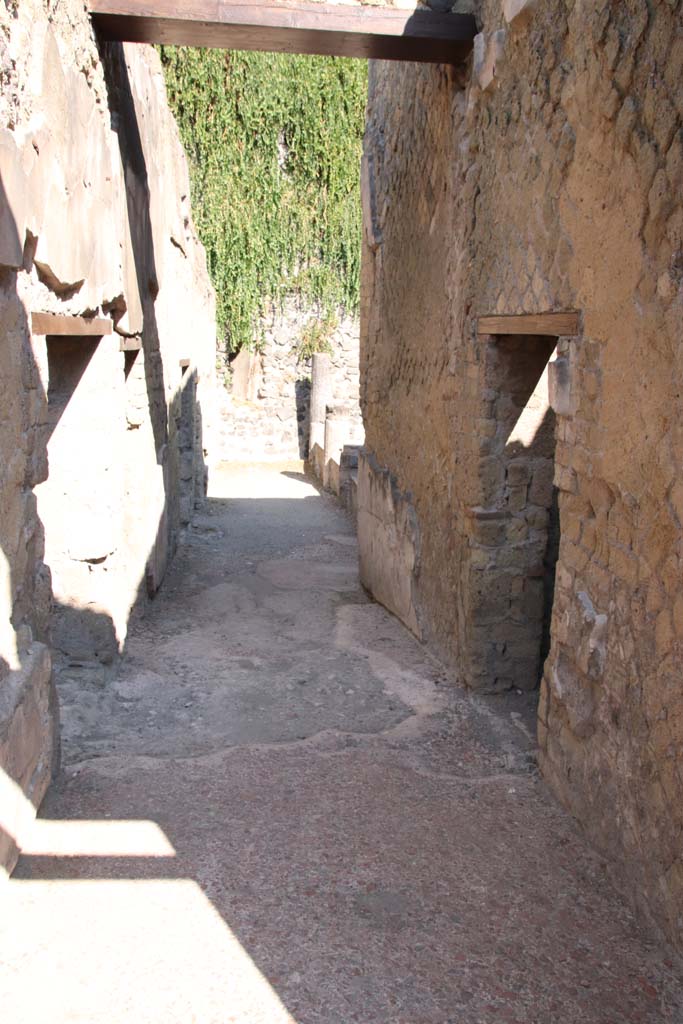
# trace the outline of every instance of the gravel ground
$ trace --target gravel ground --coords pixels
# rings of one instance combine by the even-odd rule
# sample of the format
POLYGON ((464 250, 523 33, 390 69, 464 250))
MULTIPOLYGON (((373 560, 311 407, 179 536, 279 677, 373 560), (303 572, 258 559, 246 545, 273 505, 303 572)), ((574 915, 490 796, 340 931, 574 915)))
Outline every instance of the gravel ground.
POLYGON ((15 874, 0 895, 0 1018, 4 1023, 277 1024, 627 1024, 683 1021, 681 965, 640 928, 595 856, 534 771, 533 706, 527 694, 479 700, 448 683, 441 669, 393 617, 368 599, 358 582, 353 525, 331 497, 319 494, 296 467, 224 467, 214 474, 209 502, 188 533, 156 601, 132 629, 123 660, 111 668, 64 666, 59 680, 63 725, 63 768, 28 839, 15 874))

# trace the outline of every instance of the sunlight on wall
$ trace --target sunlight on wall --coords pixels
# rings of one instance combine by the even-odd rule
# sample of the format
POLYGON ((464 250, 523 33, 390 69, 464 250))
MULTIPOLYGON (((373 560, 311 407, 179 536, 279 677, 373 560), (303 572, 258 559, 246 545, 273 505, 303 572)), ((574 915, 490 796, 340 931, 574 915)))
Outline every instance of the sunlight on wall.
POLYGON ((530 448, 543 424, 550 408, 548 388, 548 367, 546 366, 533 392, 519 416, 508 438, 508 444, 519 443, 526 448, 530 448))

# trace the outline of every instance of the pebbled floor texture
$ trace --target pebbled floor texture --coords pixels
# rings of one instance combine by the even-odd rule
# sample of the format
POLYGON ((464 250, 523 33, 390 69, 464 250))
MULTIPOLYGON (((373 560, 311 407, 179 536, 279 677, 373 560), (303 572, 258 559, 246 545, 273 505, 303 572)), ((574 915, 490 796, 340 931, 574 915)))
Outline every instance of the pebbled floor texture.
POLYGON ((533 699, 524 694, 478 699, 453 684, 410 634, 359 587, 354 526, 332 497, 320 494, 295 466, 224 466, 213 474, 209 501, 187 532, 161 591, 143 619, 133 622, 122 661, 112 666, 64 665, 59 674, 63 746, 63 768, 27 838, 17 870, 0 893, 0 1020, 5 1024, 230 1024, 682 1024, 682 966, 638 924, 569 817, 554 802, 535 769, 533 699))

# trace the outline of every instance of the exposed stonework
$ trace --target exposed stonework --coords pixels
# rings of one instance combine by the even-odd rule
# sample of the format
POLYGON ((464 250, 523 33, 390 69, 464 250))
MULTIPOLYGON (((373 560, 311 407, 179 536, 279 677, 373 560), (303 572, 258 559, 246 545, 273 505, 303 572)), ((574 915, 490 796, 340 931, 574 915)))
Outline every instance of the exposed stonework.
POLYGON ((84 5, 78 0, 21 2, 0 11, 0 172, 2 187, 0 246, 0 343, 4 378, 0 435, 0 866, 11 869, 24 819, 42 800, 59 747, 50 650, 69 659, 110 661, 122 647, 137 598, 158 588, 181 526, 205 488, 203 442, 213 391, 215 331, 212 294, 201 249, 190 219, 187 166, 166 101, 159 60, 151 48, 111 46, 98 50, 84 5), (33 312, 111 317, 116 331, 103 337, 44 337, 30 331, 33 312))
MULTIPOLYGON (((443 69, 380 64, 372 66, 364 170, 365 229, 361 337, 361 397, 369 451, 378 469, 411 504, 420 541, 419 569, 404 583, 423 636, 471 686, 534 686, 543 649, 543 610, 552 575, 552 420, 556 416, 554 464, 561 528, 550 645, 541 692, 539 735, 544 775, 597 844, 616 864, 631 897, 683 946, 683 692, 679 683, 683 638, 682 544, 681 323, 683 312, 683 28, 680 2, 508 3, 486 0, 478 14, 485 39, 507 28, 489 81, 443 69), (521 410, 512 388, 518 356, 536 351, 540 367, 555 346, 544 427, 512 449, 505 432, 521 410), (523 341, 476 336, 477 316, 573 309, 583 312, 581 337, 523 341)), ((360 547, 390 557, 375 528, 360 547)), ((364 579, 371 584, 380 568, 365 561, 364 579)), ((399 555, 382 575, 407 571, 399 555)), ((361 506, 358 527, 376 522, 361 506)))
MULTIPOLYGON (((241 351, 232 363, 233 375, 230 391, 221 391, 219 399, 220 415, 216 454, 222 461, 276 461, 308 457, 310 414, 311 358, 303 358, 300 351, 306 327, 318 319, 318 313, 300 308, 294 300, 288 300, 282 309, 275 310, 262 326, 263 342, 258 352, 241 351)), ((359 397, 359 321, 341 314, 328 340, 331 363, 331 383, 333 400, 354 406, 356 419, 360 420, 359 397)))

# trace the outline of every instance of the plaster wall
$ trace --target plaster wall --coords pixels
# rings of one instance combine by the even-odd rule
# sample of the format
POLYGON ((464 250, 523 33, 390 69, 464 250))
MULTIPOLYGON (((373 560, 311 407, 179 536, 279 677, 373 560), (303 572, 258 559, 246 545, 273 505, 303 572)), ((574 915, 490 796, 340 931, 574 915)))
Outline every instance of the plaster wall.
POLYGON ((466 684, 483 689, 535 686, 539 654, 529 628, 520 636, 520 621, 539 598, 538 560, 550 522, 548 452, 539 459, 527 443, 511 457, 502 429, 509 411, 508 373, 498 372, 505 341, 476 335, 478 316, 578 309, 582 317, 579 337, 548 339, 550 397, 555 409, 554 485, 558 488, 561 531, 550 639, 539 704, 540 765, 548 782, 615 866, 630 897, 678 944, 683 946, 683 693, 679 671, 683 654, 681 324, 683 320, 683 13, 679 2, 487 3, 477 10, 482 31, 467 75, 445 68, 373 64, 363 171, 364 235, 361 335, 361 401, 366 430, 366 470, 376 481, 389 476, 396 513, 391 528, 420 553, 405 559, 406 543, 381 544, 381 530, 359 476, 360 549, 368 554, 363 577, 373 589, 378 574, 399 576, 416 630, 466 684))
POLYGON ((124 647, 129 619, 159 587, 179 531, 204 488, 207 430, 210 426, 215 354, 214 298, 190 216, 187 166, 167 104, 159 61, 151 48, 115 45, 97 46, 84 5, 76 0, 24 0, 3 5, 0 14, 0 361, 3 389, 0 435, 0 866, 11 870, 20 842, 22 825, 40 803, 57 760, 58 727, 52 668, 70 660, 110 661, 124 647), (109 318, 114 331, 102 337, 47 337, 32 330, 32 313, 109 318))

